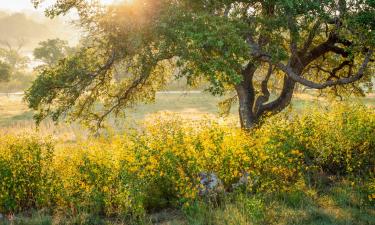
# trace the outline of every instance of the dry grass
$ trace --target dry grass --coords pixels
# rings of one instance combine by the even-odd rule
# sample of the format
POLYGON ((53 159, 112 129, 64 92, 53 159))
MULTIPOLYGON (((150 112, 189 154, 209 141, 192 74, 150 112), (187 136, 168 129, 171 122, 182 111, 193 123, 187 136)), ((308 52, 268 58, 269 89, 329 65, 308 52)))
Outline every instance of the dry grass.
MULTIPOLYGON (((214 97, 207 93, 192 93, 188 94, 174 93, 161 93, 157 95, 156 101, 154 104, 144 105, 140 105, 132 109, 128 110, 126 122, 147 119, 151 115, 164 111, 165 112, 172 112, 181 114, 185 118, 195 120, 204 117, 218 118, 218 111, 217 104, 226 97, 214 97)), ((33 112, 28 109, 26 105, 22 100, 22 96, 0 96, 0 127, 6 130, 33 129, 35 128, 32 120, 33 112)), ((302 93, 300 94, 296 94, 291 106, 295 109, 300 110, 313 104, 321 104, 322 102, 326 102, 326 99, 317 97, 315 93, 302 93)), ((67 130, 70 132, 72 128, 65 124, 58 126, 53 125, 51 122, 47 121, 43 125, 41 130, 47 130, 51 134, 63 132, 63 133, 67 130), (55 131, 57 128, 58 132, 55 131)), ((358 100, 371 107, 375 107, 375 95, 371 94, 367 98, 363 98, 358 100)), ((231 110, 231 120, 236 119, 238 122, 237 113, 237 105, 234 105, 231 110)))

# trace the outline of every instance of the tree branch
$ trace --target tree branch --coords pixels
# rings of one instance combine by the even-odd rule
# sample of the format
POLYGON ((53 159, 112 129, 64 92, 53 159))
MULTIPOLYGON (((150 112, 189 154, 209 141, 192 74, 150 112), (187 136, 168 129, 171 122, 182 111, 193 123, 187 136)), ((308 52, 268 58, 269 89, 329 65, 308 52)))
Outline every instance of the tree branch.
POLYGON ((302 50, 301 48, 300 53, 302 53, 302 54, 306 52, 311 45, 316 35, 316 33, 319 28, 321 24, 321 20, 318 19, 313 26, 310 32, 309 33, 307 38, 303 45, 302 50))
MULTIPOLYGON (((362 78, 364 74, 365 69, 366 69, 371 57, 372 57, 373 51, 369 50, 357 74, 356 75, 345 78, 341 78, 336 80, 330 80, 324 83, 317 83, 306 79, 295 73, 291 67, 283 64, 281 63, 275 63, 276 67, 283 71, 285 74, 296 82, 300 83, 308 87, 316 89, 323 89, 327 87, 331 87, 331 86, 348 84, 356 81, 362 78)), ((266 61, 270 61, 270 59, 266 59, 266 61)))
POLYGON ((254 112, 257 116, 261 106, 269 100, 270 94, 269 90, 268 89, 268 82, 271 76, 273 71, 273 67, 271 63, 269 63, 269 66, 267 74, 263 81, 262 80, 261 87, 262 95, 261 95, 256 99, 254 107, 254 112))
POLYGON ((281 111, 287 106, 290 104, 293 95, 295 84, 296 82, 289 77, 285 75, 284 78, 283 83, 283 87, 280 94, 278 98, 273 101, 266 104, 260 106, 257 116, 261 116, 264 112, 270 112, 273 114, 275 114, 281 111))
POLYGON ((309 52, 305 54, 302 60, 303 61, 305 66, 307 65, 316 59, 328 52, 331 51, 335 52, 339 54, 343 53, 340 48, 339 48, 333 45, 338 41, 337 35, 331 34, 327 40, 319 45, 310 50, 309 52))

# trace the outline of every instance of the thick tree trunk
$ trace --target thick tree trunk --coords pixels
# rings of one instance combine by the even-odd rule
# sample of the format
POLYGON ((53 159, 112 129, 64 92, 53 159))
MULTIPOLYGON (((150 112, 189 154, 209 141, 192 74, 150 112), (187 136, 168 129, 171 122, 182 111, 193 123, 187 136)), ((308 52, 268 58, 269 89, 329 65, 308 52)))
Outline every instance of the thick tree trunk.
MULTIPOLYGON (((272 101, 267 103, 264 101, 260 104, 256 100, 256 94, 253 83, 253 79, 256 68, 254 65, 249 64, 246 69, 242 72, 243 80, 241 83, 236 86, 236 89, 239 101, 239 114, 241 126, 244 129, 249 130, 253 128, 258 125, 262 116, 267 113, 276 114, 280 112, 284 109, 290 104, 293 94, 296 82, 287 76, 284 77, 284 82, 282 90, 278 98, 272 101)), ((293 62, 292 66, 295 66, 295 72, 299 74, 302 70, 302 67, 298 67, 293 62)), ((268 92, 266 85, 261 92, 268 92)), ((267 95, 267 93, 263 93, 263 97, 267 95)))
POLYGON ((251 96, 251 93, 248 88, 245 87, 241 85, 237 85, 236 89, 239 101, 239 114, 241 126, 244 129, 250 129, 254 127, 256 125, 257 121, 252 110, 253 104, 253 96, 251 96))
POLYGON ((253 128, 256 124, 257 123, 257 119, 253 111, 254 101, 255 103, 255 92, 253 84, 253 77, 256 70, 256 66, 254 64, 250 63, 249 63, 246 68, 242 73, 242 75, 243 79, 241 83, 236 86, 236 89, 239 101, 239 114, 241 126, 244 129, 249 129, 253 128))

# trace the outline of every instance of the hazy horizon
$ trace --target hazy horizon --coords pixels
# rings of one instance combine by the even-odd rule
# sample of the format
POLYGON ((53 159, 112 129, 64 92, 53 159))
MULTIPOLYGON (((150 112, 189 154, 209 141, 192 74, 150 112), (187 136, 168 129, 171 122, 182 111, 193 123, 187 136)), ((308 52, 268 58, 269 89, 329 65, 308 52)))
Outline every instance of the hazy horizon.
POLYGON ((14 48, 22 42, 23 47, 21 51, 30 56, 33 49, 37 46, 39 42, 54 38, 59 38, 68 41, 71 45, 75 45, 79 40, 79 33, 70 23, 71 17, 60 17, 53 19, 48 18, 44 16, 44 8, 35 9, 30 0, 0 0, 0 41, 10 43, 14 48))

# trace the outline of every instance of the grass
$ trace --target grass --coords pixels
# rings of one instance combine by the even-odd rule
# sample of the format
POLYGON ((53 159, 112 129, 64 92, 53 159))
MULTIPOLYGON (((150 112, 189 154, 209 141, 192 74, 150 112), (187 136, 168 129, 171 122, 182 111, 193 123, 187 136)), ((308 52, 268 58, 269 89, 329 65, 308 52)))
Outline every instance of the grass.
MULTIPOLYGON (((127 117, 116 120, 112 118, 108 120, 111 128, 117 131, 123 131, 126 127, 137 126, 138 121, 152 119, 153 114, 161 112, 171 112, 180 114, 182 118, 190 120, 200 119, 203 117, 209 117, 212 119, 220 119, 219 114, 218 103, 226 97, 215 97, 207 93, 190 93, 159 93, 157 94, 155 103, 139 105, 132 109, 128 109, 127 117)), ((0 133, 21 133, 38 130, 38 133, 44 136, 52 135, 56 138, 70 142, 79 139, 83 139, 87 137, 89 132, 78 123, 69 123, 61 122, 57 125, 50 120, 44 120, 37 130, 33 119, 33 112, 27 106, 20 95, 16 96, 0 96, 0 133)), ((322 98, 317 98, 315 94, 297 94, 294 98, 290 107, 291 110, 303 111, 304 108, 317 104, 321 104, 327 101, 322 98)), ((230 121, 231 125, 239 125, 238 110, 237 102, 231 109, 229 116, 225 121, 230 121)), ((352 99, 352 101, 358 101, 362 102, 370 107, 375 108, 375 95, 371 95, 365 98, 352 99)))
POLYGON ((168 225, 230 225, 269 224, 287 225, 291 224, 296 225, 368 225, 375 224, 375 206, 362 202, 363 197, 360 191, 356 187, 345 181, 341 181, 327 186, 322 189, 297 189, 286 193, 268 196, 237 194, 232 194, 218 201, 199 201, 189 207, 179 210, 165 209, 159 212, 155 212, 150 214, 138 221, 130 221, 125 218, 110 218, 104 219, 98 216, 93 216, 81 214, 68 218, 61 217, 57 211, 53 217, 44 212, 36 212, 14 216, 11 222, 4 220, 0 220, 0 225, 21 224, 27 225, 52 224, 107 224, 111 225, 142 224, 147 225, 151 224, 168 225))
POLYGON ((4 96, 0 97, 0 126, 5 127, 11 125, 13 125, 18 122, 23 121, 28 121, 32 119, 32 117, 33 113, 30 111, 22 100, 22 97, 18 96, 13 96, 7 97, 4 96))
MULTIPOLYGON (((193 93, 185 93, 187 94, 175 93, 171 94, 166 93, 157 94, 157 98, 155 104, 140 105, 128 110, 128 118, 138 120, 143 119, 149 115, 161 111, 168 111, 181 113, 193 118, 202 116, 204 114, 217 114, 218 111, 217 106, 218 102, 223 98, 211 96, 207 93, 201 93, 197 94, 193 93)), ((22 97, 18 96, 12 97, 4 97, 0 97, 0 127, 8 127, 20 123, 32 121, 33 112, 28 109, 26 105, 22 100, 22 97)), ((233 113, 236 112, 234 108, 233 113)))
MULTIPOLYGON (((142 120, 148 117, 150 115, 162 111, 176 112, 182 114, 185 118, 192 119, 200 118, 203 116, 209 115, 214 117, 218 117, 218 103, 226 97, 215 97, 207 93, 159 93, 156 97, 156 103, 145 105, 139 105, 132 109, 128 110, 126 122, 142 120)), ((33 112, 28 109, 21 96, 9 97, 2 96, 0 99, 0 127, 5 129, 13 127, 24 128, 33 127, 33 112)), ((296 110, 303 110, 304 108, 313 104, 318 104, 326 100, 316 97, 312 94, 297 94, 292 102, 291 107, 296 110)), ((351 99, 354 101, 359 101, 371 107, 375 107, 375 95, 371 95, 365 98, 361 98, 351 99)), ((234 119, 238 121, 237 111, 238 105, 236 104, 231 109, 230 116, 234 119)), ((49 120, 43 124, 48 127, 55 127, 49 120)), ((73 125, 72 127, 77 127, 77 125, 73 125)), ((64 126, 68 126, 66 123, 64 126)), ((61 126, 57 128, 61 129, 61 126)))
POLYGON ((372 206, 365 206, 360 202, 363 196, 355 188, 344 182, 336 184, 323 190, 316 190, 312 189, 302 190, 296 190, 286 193, 266 197, 262 196, 255 196, 237 197, 233 200, 224 204, 216 209, 209 208, 202 206, 189 216, 187 224, 215 224, 219 225, 230 224, 282 224, 305 225, 316 225, 320 224, 331 225, 343 225, 356 224, 360 225, 371 224, 375 224, 375 208, 372 206))

